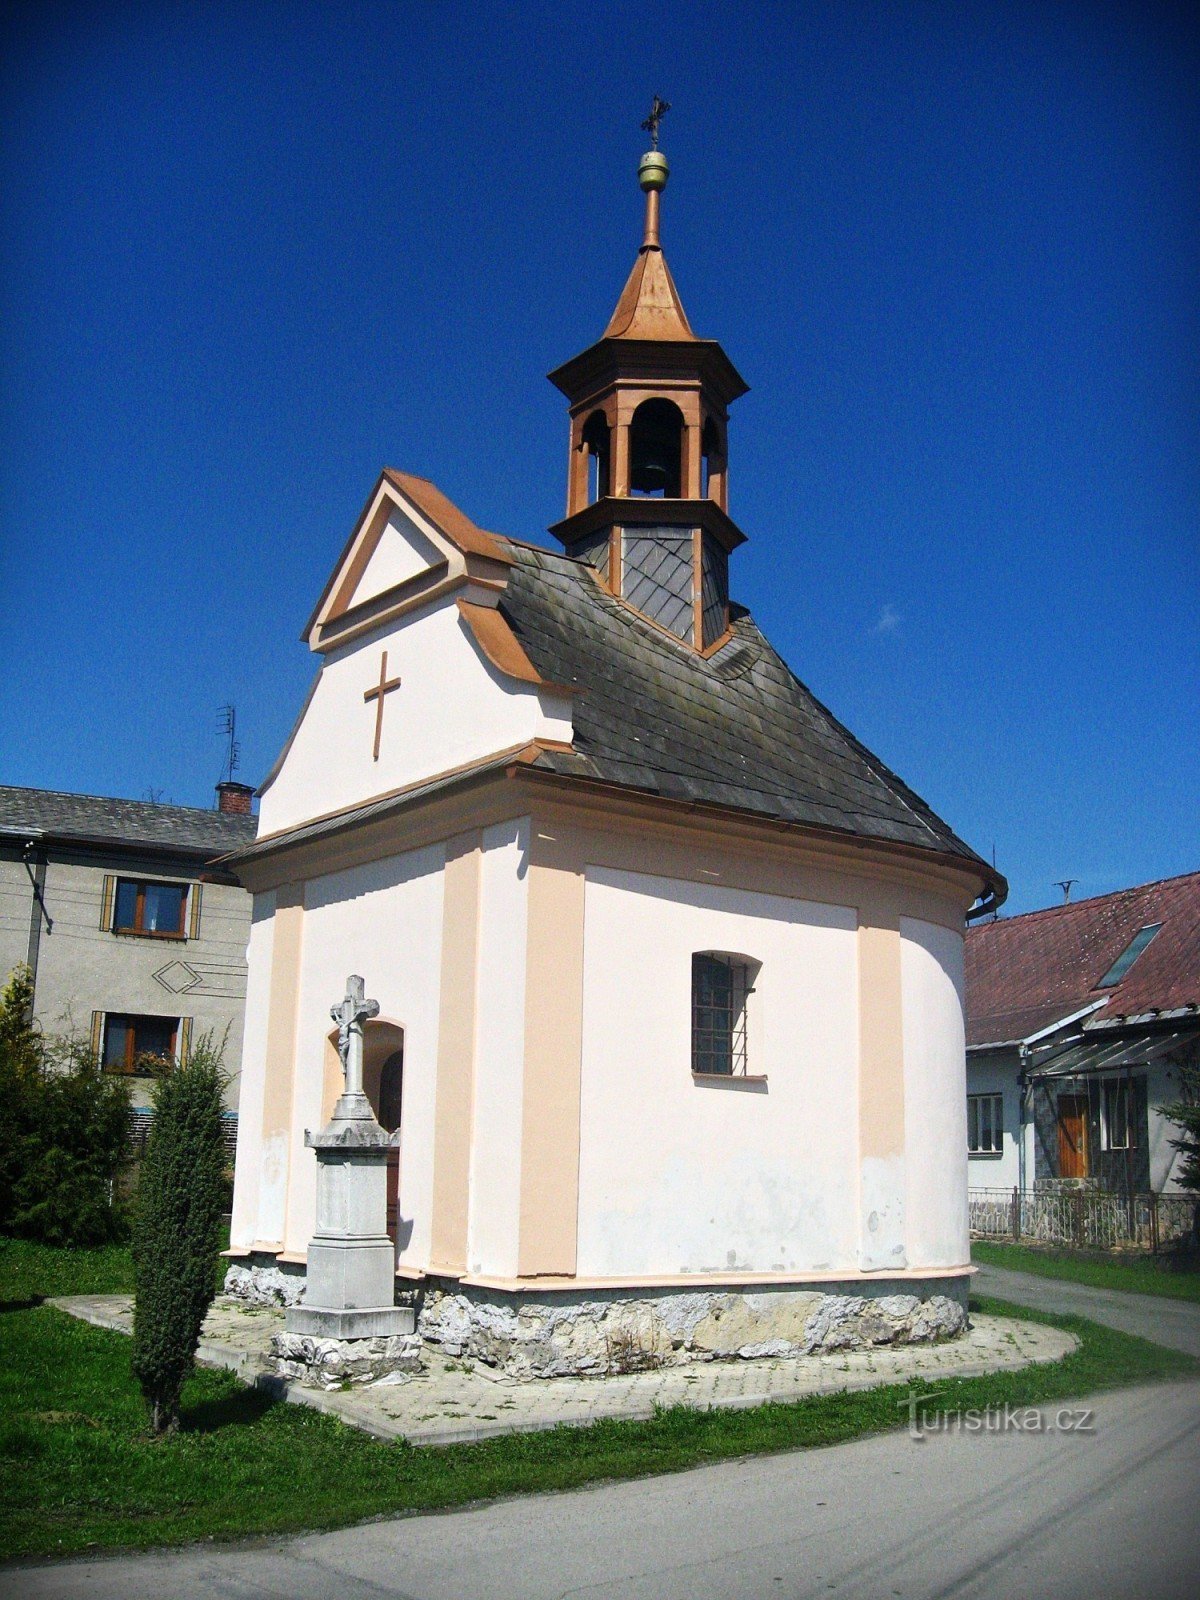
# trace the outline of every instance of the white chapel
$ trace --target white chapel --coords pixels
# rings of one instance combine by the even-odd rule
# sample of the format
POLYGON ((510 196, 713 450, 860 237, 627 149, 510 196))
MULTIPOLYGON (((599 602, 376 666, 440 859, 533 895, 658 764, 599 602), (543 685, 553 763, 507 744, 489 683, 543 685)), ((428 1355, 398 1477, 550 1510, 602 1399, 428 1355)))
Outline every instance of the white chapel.
POLYGON ((425 478, 383 470, 306 627, 320 670, 262 795, 258 839, 230 860, 254 896, 229 1278, 244 1291, 298 1296, 315 1219, 316 1163, 305 1133, 323 1127, 344 1085, 330 1009, 354 972, 380 1008, 362 1029, 365 1088, 378 1122, 394 1134, 387 1189, 398 1301, 412 1305, 418 1331, 448 1349, 529 1373, 595 1370, 619 1336, 666 1360, 942 1337, 963 1326, 969 1266, 962 966, 965 920, 1003 899, 1005 881, 810 694, 735 599, 741 530, 730 515, 731 407, 747 386, 718 342, 693 334, 661 248, 658 223, 668 164, 656 148, 643 157, 644 242, 603 337, 550 375, 569 405, 567 515, 550 530, 554 548, 484 531, 425 478))

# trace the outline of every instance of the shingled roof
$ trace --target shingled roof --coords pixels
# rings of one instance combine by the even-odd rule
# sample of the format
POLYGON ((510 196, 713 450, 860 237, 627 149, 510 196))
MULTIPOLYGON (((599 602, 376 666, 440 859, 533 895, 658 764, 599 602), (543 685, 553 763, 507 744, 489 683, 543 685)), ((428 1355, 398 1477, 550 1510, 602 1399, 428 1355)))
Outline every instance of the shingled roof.
POLYGON ((1015 1042, 1103 1000, 1087 1020, 1090 1027, 1135 1017, 1172 1016, 1200 1010, 1200 871, 981 925, 967 931, 965 973, 969 1045, 1015 1042), (1162 927, 1117 984, 1101 989, 1100 983, 1140 930, 1156 923, 1162 927))
POLYGON ((573 687, 573 750, 543 752, 535 765, 566 776, 595 779, 670 799, 706 803, 944 854, 969 863, 1004 896, 1005 881, 829 712, 794 675, 743 609, 734 608, 731 640, 708 659, 644 621, 602 587, 589 567, 566 556, 509 541, 515 562, 500 602, 501 610, 542 677, 573 687))
POLYGON ((256 817, 212 810, 38 789, 0 786, 0 834, 26 839, 99 845, 107 847, 140 846, 165 849, 207 860, 250 843, 256 834, 256 817))

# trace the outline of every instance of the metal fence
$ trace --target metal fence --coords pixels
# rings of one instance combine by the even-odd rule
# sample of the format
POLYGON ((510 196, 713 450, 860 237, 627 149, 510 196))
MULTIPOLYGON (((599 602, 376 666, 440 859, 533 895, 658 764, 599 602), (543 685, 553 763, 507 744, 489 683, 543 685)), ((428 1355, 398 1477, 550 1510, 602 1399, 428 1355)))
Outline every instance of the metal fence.
POLYGON ((1039 1187, 1033 1190, 982 1188, 969 1190, 969 1219, 973 1237, 1013 1240, 1027 1239, 1038 1242, 1094 1248, 1135 1247, 1156 1251, 1183 1243, 1194 1236, 1200 1195, 1143 1193, 1125 1194, 1064 1185, 1039 1187))
MULTIPOLYGON (((147 1138, 153 1121, 153 1111, 149 1108, 131 1108, 129 1116, 128 1141, 132 1159, 138 1162, 144 1157, 147 1138)), ((226 1112, 223 1117, 222 1133, 226 1158, 231 1168, 235 1160, 238 1120, 236 1113, 226 1112)))

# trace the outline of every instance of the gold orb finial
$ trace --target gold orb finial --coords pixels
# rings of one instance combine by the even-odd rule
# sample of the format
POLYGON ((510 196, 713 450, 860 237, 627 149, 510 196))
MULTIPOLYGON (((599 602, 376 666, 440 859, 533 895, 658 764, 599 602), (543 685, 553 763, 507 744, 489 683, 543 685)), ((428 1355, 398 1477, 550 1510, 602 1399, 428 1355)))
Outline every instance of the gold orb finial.
POLYGON ((666 158, 657 148, 645 153, 640 159, 638 171, 639 185, 644 192, 664 190, 669 176, 669 166, 666 158))

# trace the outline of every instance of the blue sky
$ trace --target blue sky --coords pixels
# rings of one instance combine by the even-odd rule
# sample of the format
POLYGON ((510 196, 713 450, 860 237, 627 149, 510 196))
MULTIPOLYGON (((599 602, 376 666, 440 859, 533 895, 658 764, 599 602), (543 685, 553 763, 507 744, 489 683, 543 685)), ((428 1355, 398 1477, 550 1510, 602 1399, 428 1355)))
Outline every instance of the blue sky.
POLYGON ((315 664, 296 636, 382 464, 429 475, 481 525, 535 539, 563 512, 567 421, 544 373, 600 335, 640 238, 639 123, 655 90, 671 101, 663 243, 694 328, 721 340, 752 388, 731 414, 731 510, 750 538, 734 559, 733 587, 804 681, 1011 880, 1014 912, 1057 900, 1054 879, 1077 877, 1076 896, 1196 868, 1200 785, 1200 412, 1199 35, 1186 7, 1092 3, 709 5, 171 4, 29 5, 4 19, 0 171, 0 580, 7 680, 0 781, 208 805, 221 763, 216 706, 237 702, 245 779, 263 776, 285 738, 315 664))

